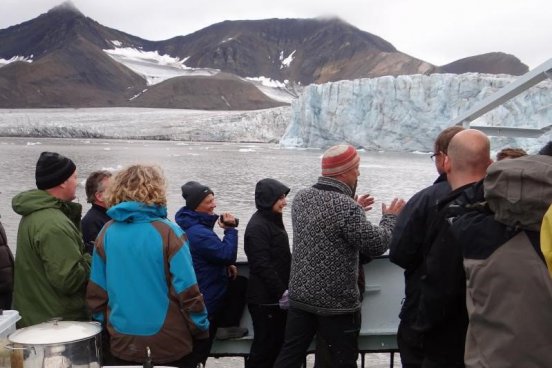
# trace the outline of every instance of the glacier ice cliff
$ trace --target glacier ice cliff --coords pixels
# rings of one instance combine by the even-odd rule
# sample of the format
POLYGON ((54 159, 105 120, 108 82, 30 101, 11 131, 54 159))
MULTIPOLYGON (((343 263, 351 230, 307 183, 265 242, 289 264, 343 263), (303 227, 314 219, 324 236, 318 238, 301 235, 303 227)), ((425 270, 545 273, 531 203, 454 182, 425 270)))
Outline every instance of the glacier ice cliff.
POLYGON ((140 139, 199 141, 236 142, 272 142, 277 143, 283 134, 289 122, 290 107, 281 107, 271 109, 252 111, 215 111, 137 108, 93 108, 71 109, 8 109, 0 110, 0 136, 39 137, 140 139))
MULTIPOLYGON (((445 74, 393 76, 309 85, 292 105, 291 121, 279 144, 288 147, 324 147, 344 142, 370 150, 399 151, 432 151, 433 141, 440 131, 449 125, 451 120, 472 107, 476 103, 516 79, 509 75, 492 75, 468 73, 463 75, 445 74)), ((552 123, 552 82, 544 81, 474 121, 471 125, 541 128, 552 123)), ((535 151, 551 138, 549 133, 539 138, 492 138, 492 149, 497 150, 505 146, 516 146, 535 151)))

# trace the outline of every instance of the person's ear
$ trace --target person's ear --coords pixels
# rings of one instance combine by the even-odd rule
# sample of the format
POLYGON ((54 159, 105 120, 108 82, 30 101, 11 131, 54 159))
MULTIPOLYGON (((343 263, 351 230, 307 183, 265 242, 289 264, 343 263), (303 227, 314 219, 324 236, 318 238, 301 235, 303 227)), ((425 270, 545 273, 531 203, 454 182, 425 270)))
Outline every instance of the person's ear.
POLYGON ((451 161, 449 156, 443 153, 443 168, 445 173, 450 173, 451 169, 451 161))
POLYGON ((95 193, 95 198, 97 202, 103 202, 103 192, 104 191, 100 192, 99 191, 95 193))

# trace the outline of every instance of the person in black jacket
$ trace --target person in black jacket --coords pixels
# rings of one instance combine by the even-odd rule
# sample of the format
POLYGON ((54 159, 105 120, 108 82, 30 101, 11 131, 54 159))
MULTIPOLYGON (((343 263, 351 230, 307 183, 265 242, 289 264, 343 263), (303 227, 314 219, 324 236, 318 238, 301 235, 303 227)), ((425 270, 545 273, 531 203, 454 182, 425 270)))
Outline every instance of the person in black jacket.
POLYGON ((423 251, 424 257, 422 269, 423 274, 420 279, 420 294, 416 319, 413 328, 423 334, 423 357, 422 368, 463 368, 466 334, 468 323, 468 317, 466 305, 466 279, 463 264, 462 244, 457 241, 453 235, 451 228, 460 216, 470 211, 474 204, 484 201, 482 182, 488 167, 492 162, 490 155, 490 143, 486 134, 474 129, 467 129, 458 133, 452 138, 444 164, 445 172, 452 191, 447 197, 439 202, 437 214, 430 226, 423 251))
POLYGON ((291 189, 275 179, 266 178, 259 181, 256 186, 255 193, 255 201, 257 210, 250 219, 245 232, 244 245, 250 269, 247 297, 248 307, 253 321, 254 337, 249 357, 245 364, 247 368, 254 368, 272 367, 283 344, 287 312, 280 308, 279 301, 287 291, 291 264, 291 255, 288 237, 282 218, 283 209, 287 205, 286 196, 291 189))
POLYGON ((86 252, 92 254, 94 247, 94 243, 98 234, 105 224, 111 219, 107 214, 107 205, 105 204, 103 196, 110 183, 112 173, 105 170, 99 170, 91 173, 87 179, 85 185, 85 189, 88 203, 92 204, 91 208, 81 220, 81 229, 86 252))
POLYGON ((0 309, 11 309, 12 301, 12 296, 14 280, 14 257, 8 245, 6 233, 1 223, 0 224, 0 309))
POLYGON ((444 163, 450 141, 456 134, 465 129, 459 126, 445 128, 437 137, 434 144, 434 152, 431 157, 434 161, 439 176, 432 185, 415 194, 407 203, 402 212, 398 217, 390 246, 389 260, 404 269, 405 285, 405 296, 399 316, 400 320, 397 335, 397 339, 403 368, 420 368, 423 360, 423 343, 422 334, 415 331, 412 327, 416 319, 417 312, 420 295, 420 278, 423 273, 423 249, 429 246, 425 245, 430 225, 437 214, 436 208, 438 201, 446 197, 451 191, 445 172, 444 163))

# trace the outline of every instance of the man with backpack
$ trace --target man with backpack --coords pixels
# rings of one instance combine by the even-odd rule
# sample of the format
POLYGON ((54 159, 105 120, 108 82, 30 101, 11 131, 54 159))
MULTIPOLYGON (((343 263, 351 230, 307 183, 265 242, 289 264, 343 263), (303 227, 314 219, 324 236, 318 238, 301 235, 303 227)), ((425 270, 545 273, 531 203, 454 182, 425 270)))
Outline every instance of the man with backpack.
POLYGON ((454 222, 451 231, 456 242, 462 246, 467 286, 467 308, 469 319, 465 349, 465 366, 470 368, 491 367, 511 368, 520 367, 528 368, 549 367, 552 362, 552 350, 549 345, 552 340, 552 280, 549 275, 540 250, 539 232, 543 216, 552 202, 552 156, 533 155, 493 163, 483 183, 485 202, 473 206, 471 210, 454 222))
POLYGON ((490 153, 490 144, 487 136, 478 130, 468 129, 456 134, 451 140, 444 158, 444 170, 452 190, 450 194, 439 202, 434 219, 428 230, 423 252, 424 256, 420 286, 420 297, 416 319, 413 328, 423 334, 423 355, 422 368, 431 368, 464 367, 464 346, 468 320, 466 308, 466 291, 463 264, 462 247, 453 237, 451 231, 454 221, 467 211, 470 205, 483 200, 482 180, 485 176, 487 167, 491 164, 490 153))
POLYGON ((420 368, 423 361, 423 335, 411 328, 416 319, 420 292, 420 285, 423 268, 423 250, 427 248, 426 242, 429 227, 436 214, 435 207, 439 201, 446 197, 450 193, 451 189, 448 183, 444 168, 444 163, 450 141, 456 134, 465 128, 456 125, 444 129, 437 137, 434 143, 434 151, 431 157, 435 164, 436 169, 439 175, 433 184, 416 193, 407 203, 398 218, 389 248, 389 260, 404 269, 405 287, 405 294, 399 316, 401 320, 397 332, 397 341, 403 368, 420 368))

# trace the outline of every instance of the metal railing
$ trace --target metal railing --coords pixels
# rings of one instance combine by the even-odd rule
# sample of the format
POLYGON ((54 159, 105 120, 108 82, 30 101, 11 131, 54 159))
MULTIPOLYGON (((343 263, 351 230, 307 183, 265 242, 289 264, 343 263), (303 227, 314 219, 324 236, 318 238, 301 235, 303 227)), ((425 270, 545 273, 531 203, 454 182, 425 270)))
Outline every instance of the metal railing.
MULTIPOLYGON (((450 125, 461 125, 466 128, 470 128, 470 123, 479 117, 497 107, 528 89, 548 78, 552 78, 552 59, 549 60, 535 68, 481 101, 466 112, 453 119, 450 125)), ((509 136, 533 138, 538 137, 552 129, 552 125, 547 126, 539 129, 508 127, 478 126, 472 126, 472 128, 480 130, 489 135, 500 136, 509 136)))

